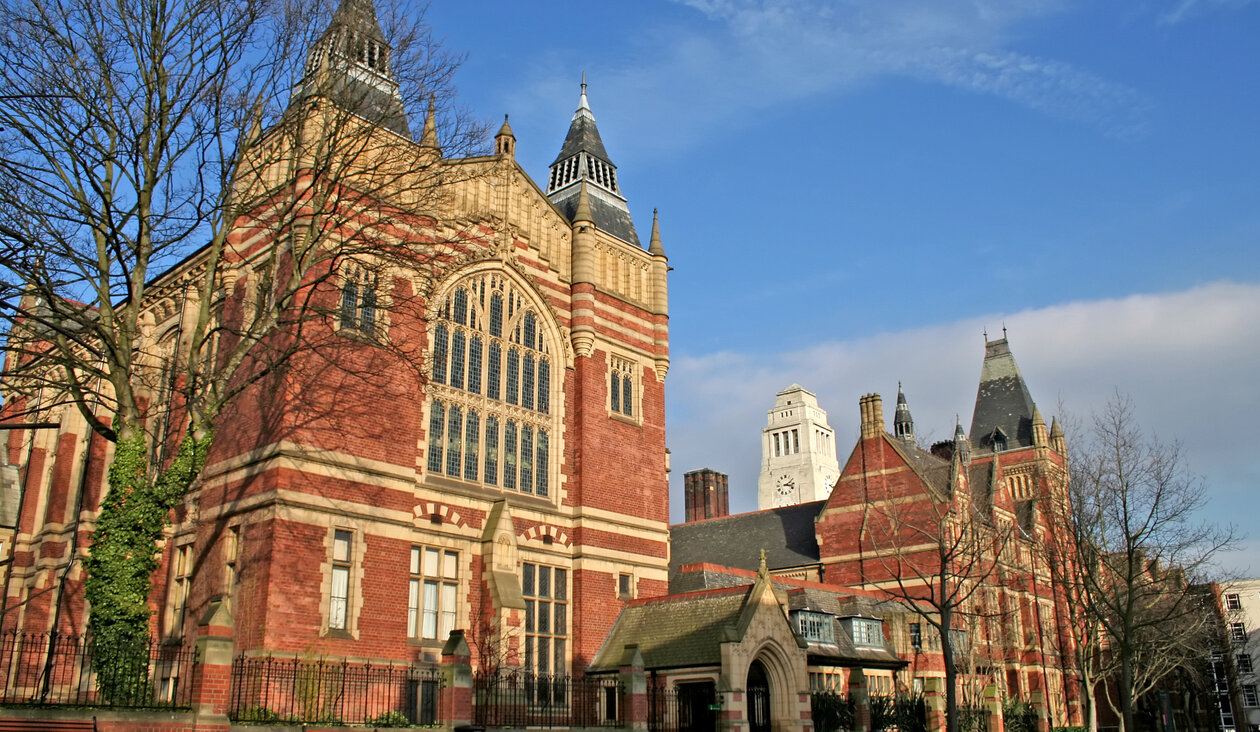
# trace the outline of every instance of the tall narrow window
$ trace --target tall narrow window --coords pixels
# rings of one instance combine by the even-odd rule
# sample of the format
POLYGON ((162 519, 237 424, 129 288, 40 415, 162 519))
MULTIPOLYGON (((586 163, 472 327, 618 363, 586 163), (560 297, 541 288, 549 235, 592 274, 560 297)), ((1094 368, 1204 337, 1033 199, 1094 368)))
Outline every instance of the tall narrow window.
POLYGON ((432 407, 428 438, 428 471, 433 474, 439 474, 442 468, 443 428, 445 420, 445 412, 443 403, 434 401, 432 407))
POLYGON ((468 368, 467 390, 474 394, 480 394, 482 381, 482 355, 483 349, 482 338, 478 335, 473 335, 469 341, 468 368))
POLYGON ((466 419, 464 450, 465 454, 464 461, 464 479, 469 480, 477 480, 479 433, 479 420, 477 412, 469 410, 466 419))
POLYGON ((774 449, 776 457, 781 457, 780 434, 776 432, 773 437, 774 437, 774 449))
POLYGON ((520 491, 525 492, 532 492, 533 488, 533 430, 527 425, 523 425, 521 429, 520 446, 520 491))
POLYGON ((170 598, 170 609, 168 617, 168 635, 175 637, 182 636, 190 588, 193 559, 193 544, 185 544, 174 548, 172 556, 172 568, 170 598))
POLYGON ((633 416, 635 412, 634 403, 634 378, 635 366, 631 360, 616 356, 610 356, 609 394, 609 407, 611 412, 629 417, 633 416))
POLYGON ((534 403, 535 393, 534 389, 535 367, 534 355, 526 353, 523 358, 521 406, 527 409, 534 409, 534 403))
POLYGON ((330 629, 343 630, 347 628, 351 566, 351 555, 352 533, 347 530, 335 530, 334 535, 331 572, 331 584, 328 625, 330 629))
POLYGON ((501 346, 496 342, 489 344, 487 371, 487 396, 491 399, 497 400, 501 398, 501 346))
POLYGON ((520 361, 520 355, 517 349, 513 348, 508 353, 506 395, 506 401, 510 404, 518 404, 520 361))
POLYGON ((366 286, 361 299, 362 302, 359 321, 359 327, 362 332, 369 334, 374 332, 376 317, 376 307, 377 297, 375 288, 371 286, 366 286))
POLYGON ((793 451, 795 453, 800 453, 800 446, 798 430, 796 429, 792 429, 793 451))
POLYGON ((503 482, 503 488, 516 489, 517 437, 517 428, 514 421, 510 420, 505 424, 504 447, 503 482))
POLYGON ((499 437, 498 420, 493 414, 486 417, 485 446, 485 454, 483 480, 487 485, 496 485, 498 478, 498 445, 499 437))
POLYGON ((447 327, 443 324, 438 324, 435 329, 433 356, 434 360, 432 372, 432 380, 437 383, 445 383, 446 379, 448 340, 449 336, 447 327))
MULTIPOLYGON (((526 670, 541 675, 563 675, 567 668, 567 644, 568 614, 567 591, 568 573, 566 569, 525 562, 522 569, 522 592, 526 605, 524 657, 526 670)), ((553 695, 564 693, 563 685, 537 684, 538 703, 564 702, 553 695)))
POLYGON ((462 287, 456 290, 454 297, 454 304, 452 317, 455 322, 461 325, 467 325, 467 311, 468 307, 467 292, 462 287))
POLYGON ((490 303, 489 322, 489 331, 491 336, 498 338, 502 338, 503 305, 502 296, 496 292, 491 295, 490 303))
POLYGON ((453 335, 451 341, 451 359, 449 385, 457 389, 464 389, 464 374, 466 339, 464 331, 456 331, 453 335))
POLYGON ((358 283, 348 276, 344 280, 342 290, 342 297, 340 315, 340 323, 342 328, 351 329, 356 327, 357 323, 358 291, 358 283))
POLYGON ((550 375, 549 362, 544 360, 538 364, 538 390, 537 405, 538 411, 544 414, 548 414, 550 397, 549 389, 550 383, 550 375))
POLYGON ((539 429, 537 436, 537 459, 535 468, 536 472, 536 494, 544 497, 548 495, 548 458, 549 452, 548 435, 546 431, 539 429))
POLYGON ((449 410, 448 420, 447 458, 446 475, 457 477, 460 475, 461 460, 462 431, 461 433, 462 414, 459 407, 452 405, 449 410))

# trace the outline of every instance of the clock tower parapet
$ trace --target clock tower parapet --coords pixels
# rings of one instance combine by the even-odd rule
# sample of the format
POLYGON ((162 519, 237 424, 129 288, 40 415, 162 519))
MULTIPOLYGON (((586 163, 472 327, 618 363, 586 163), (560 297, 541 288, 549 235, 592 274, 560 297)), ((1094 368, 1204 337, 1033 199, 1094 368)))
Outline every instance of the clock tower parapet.
POLYGON ((839 473, 834 431, 827 421, 827 412, 819 406, 817 396, 797 384, 793 384, 777 394, 774 407, 768 411, 767 425, 763 430, 762 448, 763 452, 762 466, 758 487, 758 509, 766 509, 825 499, 829 494, 839 473))

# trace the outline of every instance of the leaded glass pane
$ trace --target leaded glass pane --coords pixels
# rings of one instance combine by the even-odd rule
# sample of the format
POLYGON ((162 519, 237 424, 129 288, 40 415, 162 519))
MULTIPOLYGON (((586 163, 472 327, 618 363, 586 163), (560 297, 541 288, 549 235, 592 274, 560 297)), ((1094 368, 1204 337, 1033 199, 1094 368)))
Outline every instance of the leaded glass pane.
POLYGON ((527 425, 522 425, 520 443, 520 491, 525 492, 532 492, 533 486, 533 429, 527 425))
POLYGON ((525 563, 523 568, 522 587, 524 596, 534 596, 535 576, 535 565, 529 563, 525 563))
POLYGON ((622 411, 626 416, 632 416, 632 379, 628 376, 623 376, 622 383, 622 402, 623 406, 622 411))
POLYGON ((550 375, 549 362, 545 359, 540 359, 538 366, 538 382, 537 411, 544 414, 549 414, 549 387, 550 375))
POLYGON ((550 633, 551 605, 545 601, 539 601, 537 612, 537 632, 542 633, 550 633))
POLYGON ((350 329, 356 327, 356 311, 358 303, 358 287, 355 280, 348 276, 344 280, 342 296, 340 316, 340 324, 342 328, 350 329))
POLYGON ((498 449, 499 433, 497 416, 488 415, 486 419, 486 426, 484 472, 483 479, 486 484, 495 485, 498 480, 498 449))
POLYGON ((538 587, 537 596, 544 598, 551 597, 551 586, 552 568, 545 566, 538 566, 538 587))
POLYGON ((476 480, 478 463, 479 423, 478 414, 470 409, 466 419, 464 448, 465 452, 464 465, 464 479, 469 480, 476 480))
POLYGON ((462 434, 461 430, 462 414, 459 407, 452 405, 449 410, 448 419, 446 475, 458 477, 460 473, 462 434))
POLYGON ((537 349, 536 338, 536 320, 535 315, 531 312, 527 312, 524 317, 524 345, 528 348, 533 349, 537 349))
POLYGON ((491 294, 490 307, 490 314, 489 331, 492 336, 498 337, 502 337, 503 305, 502 296, 496 292, 491 294))
POLYGON ((446 378, 448 339, 448 330, 446 325, 438 324, 435 329, 433 355, 434 359, 433 370, 433 382, 438 383, 446 383, 446 378))
POLYGON ((507 373, 506 396, 505 401, 510 404, 518 404, 518 399, 519 380, 520 364, 520 355, 516 348, 511 348, 508 353, 507 373))
POLYGON ((455 291, 452 317, 455 322, 461 325, 467 325, 467 293, 465 289, 460 288, 455 291))
POLYGON ((613 412, 621 412, 620 403, 620 396, 621 392, 620 383, 620 373, 613 371, 610 378, 610 390, 611 408, 613 412))
POLYGON ((536 480, 537 486, 536 493, 540 496, 548 496, 548 446, 548 436, 545 430, 539 429, 537 436, 537 445, 536 480))
POLYGON ((567 599, 567 570, 559 568, 555 568, 555 591, 554 598, 559 601, 563 601, 567 599))
POLYGON ((525 599, 526 609, 526 615, 525 624, 526 632, 535 632, 536 626, 536 604, 534 600, 530 599, 525 599))
POLYGON ((501 399, 501 348, 500 344, 496 342, 489 343, 488 353, 487 374, 487 396, 492 399, 501 399))
POLYGON ((505 425, 504 448, 503 485, 506 489, 516 489, 517 439, 517 431, 515 422, 510 420, 505 425))
POLYGON ((450 375, 450 386, 461 389, 464 387, 464 368, 466 353, 466 334, 461 330, 456 330, 452 337, 452 345, 450 375))
POLYGON ((445 422, 445 416, 444 405, 440 402, 434 401, 432 405, 428 439, 429 444, 428 453, 428 469, 430 473, 440 473, 442 468, 443 427, 445 422))
POLYGON ((554 606, 554 615, 553 632, 558 635, 564 635, 567 631, 566 605, 557 602, 554 606))
POLYGON ((481 394, 482 372, 482 363, 483 345, 481 336, 473 335, 469 341, 467 391, 476 394, 481 394))
POLYGON ((374 287, 366 286, 362 298, 362 303, 359 326, 361 331, 365 333, 373 333, 375 324, 375 315, 377 296, 374 287))
POLYGON ((534 409, 534 390, 535 360, 532 353, 526 353, 523 360, 521 406, 527 409, 534 409))

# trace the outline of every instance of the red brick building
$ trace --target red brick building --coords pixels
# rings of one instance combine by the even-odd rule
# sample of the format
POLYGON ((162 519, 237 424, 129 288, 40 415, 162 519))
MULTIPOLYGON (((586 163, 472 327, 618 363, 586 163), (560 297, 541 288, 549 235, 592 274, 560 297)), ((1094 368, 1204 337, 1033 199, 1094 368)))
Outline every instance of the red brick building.
MULTIPOLYGON (((773 574, 837 588, 857 588, 900 602, 901 611, 882 612, 883 630, 891 646, 909 666, 890 680, 900 689, 938 688, 944 673, 942 638, 924 618, 908 609, 912 602, 942 597, 942 587, 971 583, 979 588, 962 596, 952 623, 964 704, 976 706, 997 697, 1030 700, 1056 726, 1080 722, 1080 712, 1072 681, 1068 608, 1053 586, 1046 547, 1056 513, 1066 502, 1066 443, 1058 424, 1046 427, 1004 338, 988 342, 969 436, 959 424, 954 438, 925 449, 916 444, 908 401, 900 393, 893 432, 888 431, 879 394, 870 394, 860 399, 861 434, 827 500, 676 525, 671 532, 673 570, 698 562, 712 562, 747 570, 755 568, 761 549, 773 574), (973 516, 964 529, 957 516, 973 516)), ((830 673, 827 668, 811 668, 811 673, 830 673)))
MULTIPOLYGON (((490 155, 443 160, 432 112, 415 141, 389 67, 389 51, 369 2, 344 0, 307 63, 311 81, 293 93, 294 127, 266 131, 246 158, 253 166, 237 185, 281 185, 310 195, 312 174, 285 162, 292 142, 329 103, 353 114, 347 124, 371 125, 375 160, 427 160, 434 205, 422 216, 387 216, 388 203, 359 190, 353 235, 380 241, 380 257, 365 247, 339 261, 314 296, 328 314, 304 325, 323 334, 323 346, 300 354, 244 391, 219 420, 210 461, 171 525, 150 602, 155 634, 173 640, 188 637, 212 597, 229 598, 237 653, 322 654, 406 662, 435 658, 451 629, 465 628, 473 648, 541 672, 579 672, 593 658, 623 601, 664 593, 667 586, 668 497, 663 386, 669 363, 666 259, 655 218, 647 248, 641 242, 582 85, 578 106, 545 184, 539 185, 514 161, 516 138, 505 120, 490 155)), ((21 483, 18 525, 5 536, 4 629, 82 631, 86 620, 78 558, 86 551, 112 449, 70 407, 23 403, 55 429, 8 431, 4 458, 21 483)), ((268 229, 274 211, 263 205, 241 218, 231 238, 233 270, 226 279, 225 325, 243 321, 268 278, 267 256, 302 231, 268 229)), ((154 354, 184 335, 187 280, 197 275, 198 255, 160 276, 144 318, 154 354)), ((165 414, 170 391, 153 389, 154 415, 165 414)), ((161 416, 150 425, 161 444, 161 416)))

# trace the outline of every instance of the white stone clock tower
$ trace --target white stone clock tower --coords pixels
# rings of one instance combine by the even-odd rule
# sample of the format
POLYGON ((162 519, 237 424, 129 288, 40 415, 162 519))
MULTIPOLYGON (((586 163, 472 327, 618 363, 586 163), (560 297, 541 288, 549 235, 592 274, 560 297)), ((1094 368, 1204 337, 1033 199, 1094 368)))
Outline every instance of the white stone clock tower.
POLYGON ((840 472, 835 445, 834 432, 827 422, 827 412, 819 407, 816 396, 796 383, 776 395, 775 405, 768 413, 767 427, 763 431, 763 458, 758 490, 758 507, 760 510, 826 499, 840 472))

